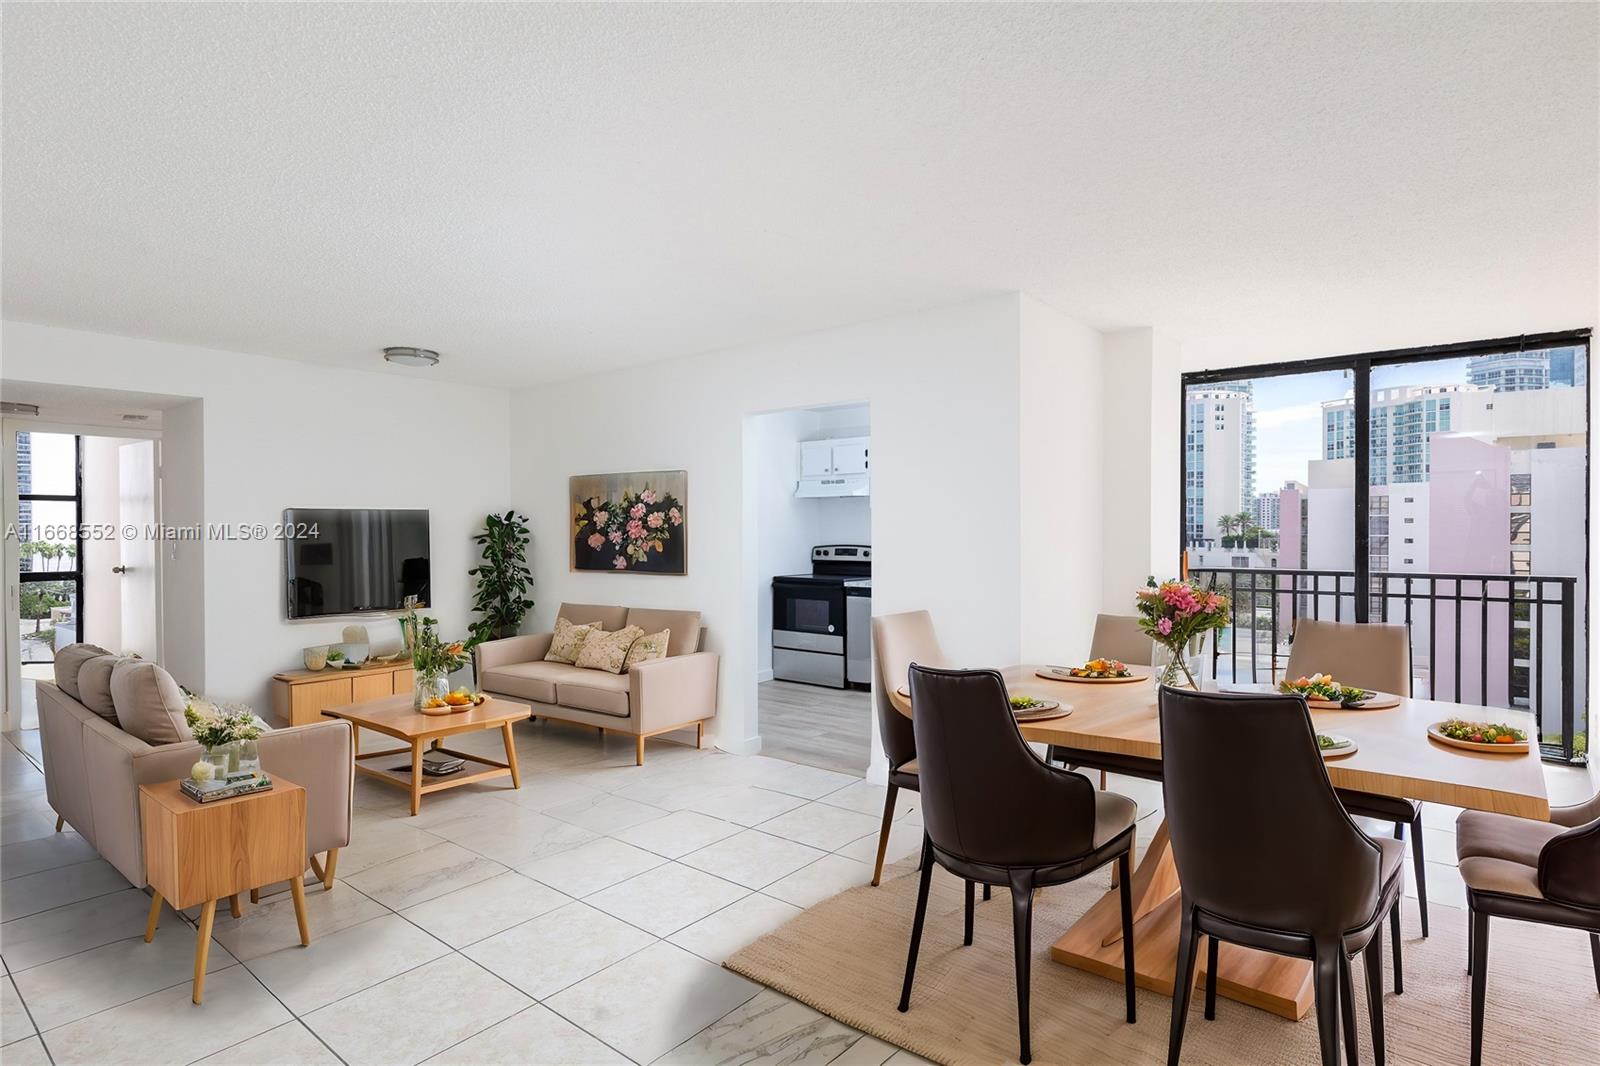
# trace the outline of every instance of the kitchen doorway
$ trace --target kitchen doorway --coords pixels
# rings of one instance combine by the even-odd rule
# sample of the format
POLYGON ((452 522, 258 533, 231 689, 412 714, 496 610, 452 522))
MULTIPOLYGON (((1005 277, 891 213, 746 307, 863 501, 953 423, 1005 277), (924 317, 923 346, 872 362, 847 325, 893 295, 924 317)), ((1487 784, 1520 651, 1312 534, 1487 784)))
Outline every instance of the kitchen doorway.
POLYGON ((869 405, 858 403, 769 413, 751 418, 747 445, 757 477, 757 658, 758 726, 764 755, 853 775, 865 775, 871 758, 873 726, 871 636, 871 442, 869 405))

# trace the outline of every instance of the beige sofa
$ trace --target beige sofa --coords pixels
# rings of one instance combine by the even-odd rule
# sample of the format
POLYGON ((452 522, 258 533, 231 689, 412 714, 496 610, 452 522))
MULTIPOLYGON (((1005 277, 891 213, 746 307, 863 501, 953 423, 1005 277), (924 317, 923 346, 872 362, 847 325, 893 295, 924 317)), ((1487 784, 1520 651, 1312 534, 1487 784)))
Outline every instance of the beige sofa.
MULTIPOLYGON (((146 884, 138 785, 184 778, 203 752, 193 740, 151 746, 92 710, 56 683, 41 681, 36 684, 47 798, 56 815, 80 834, 137 888, 146 884)), ((258 748, 264 769, 303 786, 306 791, 306 844, 309 861, 326 889, 332 886, 338 849, 349 844, 353 780, 351 731, 347 722, 331 721, 273 730, 260 737, 258 748), (314 856, 326 852, 326 862, 318 863, 314 856)))
POLYGON ((704 722, 716 715, 719 655, 702 650, 705 636, 698 612, 563 603, 557 615, 577 625, 598 622, 607 633, 635 624, 649 634, 670 629, 666 658, 636 664, 622 675, 543 660, 552 642, 553 633, 521 635, 480 644, 474 650, 478 684, 484 691, 532 703, 534 715, 634 736, 636 743, 636 764, 643 765, 645 738, 694 725, 697 745, 703 743, 704 722))

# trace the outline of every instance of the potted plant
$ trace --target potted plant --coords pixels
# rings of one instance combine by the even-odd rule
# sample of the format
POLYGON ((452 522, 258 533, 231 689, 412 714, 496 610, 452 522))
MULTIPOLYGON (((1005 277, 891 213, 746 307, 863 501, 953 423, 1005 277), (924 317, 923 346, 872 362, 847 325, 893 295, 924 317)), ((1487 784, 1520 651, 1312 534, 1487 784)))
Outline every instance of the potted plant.
POLYGON ((1172 580, 1158 584, 1152 576, 1145 587, 1136 593, 1136 603, 1141 629, 1169 653, 1157 684, 1198 689, 1199 685, 1188 659, 1190 646, 1210 630, 1224 628, 1228 623, 1231 607, 1228 597, 1201 589, 1197 582, 1172 580))
POLYGON ((436 633, 437 619, 419 616, 412 610, 404 621, 411 648, 414 673, 414 708, 420 710, 432 699, 442 700, 450 692, 448 678, 450 673, 465 666, 470 659, 465 644, 460 641, 446 642, 436 633))
POLYGON ((205 761, 213 765, 215 774, 220 777, 244 769, 259 770, 259 761, 255 743, 263 732, 253 713, 248 707, 218 707, 212 704, 190 700, 185 706, 185 719, 194 738, 205 750, 205 761))
POLYGON ((526 595, 531 583, 531 573, 526 564, 526 550, 530 540, 526 517, 508 510, 504 515, 488 514, 485 520, 485 530, 474 537, 482 552, 483 564, 468 571, 478 581, 472 608, 483 616, 469 626, 471 636, 465 645, 469 649, 486 641, 513 635, 535 602, 526 595))

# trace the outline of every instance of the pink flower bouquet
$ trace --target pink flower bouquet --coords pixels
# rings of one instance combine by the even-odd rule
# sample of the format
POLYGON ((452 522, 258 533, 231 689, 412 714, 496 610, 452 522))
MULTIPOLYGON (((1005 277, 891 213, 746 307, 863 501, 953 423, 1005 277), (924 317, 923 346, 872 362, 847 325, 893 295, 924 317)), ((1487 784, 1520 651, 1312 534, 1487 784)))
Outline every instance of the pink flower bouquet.
POLYGON ((1141 627, 1155 642, 1168 650, 1169 661, 1161 679, 1162 683, 1175 684, 1181 675, 1190 687, 1199 687, 1185 660, 1185 650, 1194 639, 1209 630, 1225 628, 1230 622, 1231 604, 1227 596, 1201 589, 1197 582, 1172 580, 1158 584, 1152 576, 1147 585, 1136 593, 1136 605, 1141 627))

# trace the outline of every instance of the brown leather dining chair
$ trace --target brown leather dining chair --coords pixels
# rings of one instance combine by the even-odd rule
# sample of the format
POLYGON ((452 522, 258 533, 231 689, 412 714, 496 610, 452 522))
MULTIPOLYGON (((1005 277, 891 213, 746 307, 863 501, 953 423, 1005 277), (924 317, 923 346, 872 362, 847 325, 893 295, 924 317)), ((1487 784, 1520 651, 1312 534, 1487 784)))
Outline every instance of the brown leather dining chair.
POLYGON ((1588 931, 1597 989, 1600 993, 1600 794, 1581 804, 1552 809, 1549 823, 1469 809, 1457 817, 1456 830, 1459 872, 1466 886, 1469 911, 1469 972, 1471 976, 1471 1063, 1476 1066, 1482 1062, 1483 1024, 1486 991, 1489 920, 1499 917, 1588 931))
MULTIPOLYGON (((1296 623, 1285 675, 1291 679, 1323 672, 1341 682, 1405 697, 1411 695, 1411 656, 1409 627, 1405 624, 1337 622, 1303 618, 1296 623)), ((1426 885, 1426 865, 1421 801, 1339 788, 1339 798, 1351 815, 1393 823, 1395 839, 1404 840, 1409 825, 1422 937, 1430 935, 1426 885)))
POLYGON ((1357 1059, 1350 958, 1364 954, 1375 1061, 1384 1062, 1382 1007, 1382 928, 1385 915, 1395 919, 1403 887, 1403 843, 1369 837, 1353 822, 1335 795, 1320 754, 1305 700, 1292 696, 1203 693, 1163 687, 1159 695, 1164 807, 1181 888, 1180 928, 1168 1062, 1178 1064, 1201 933, 1209 937, 1205 1017, 1214 1018, 1218 941, 1312 960, 1322 1066, 1338 1066, 1341 1021, 1352 1065, 1357 1059))
POLYGON ((1071 882, 1115 860, 1119 870, 1127 1022, 1135 1022, 1133 927, 1129 869, 1137 807, 1130 798, 1096 790, 1085 777, 1049 766, 1036 755, 1019 733, 1002 676, 993 670, 952 671, 911 665, 910 680, 925 832, 920 883, 899 1010, 907 1012, 935 863, 966 881, 967 943, 971 943, 973 882, 1011 888, 1021 1063, 1031 1062, 1029 1006, 1034 889, 1071 882))

